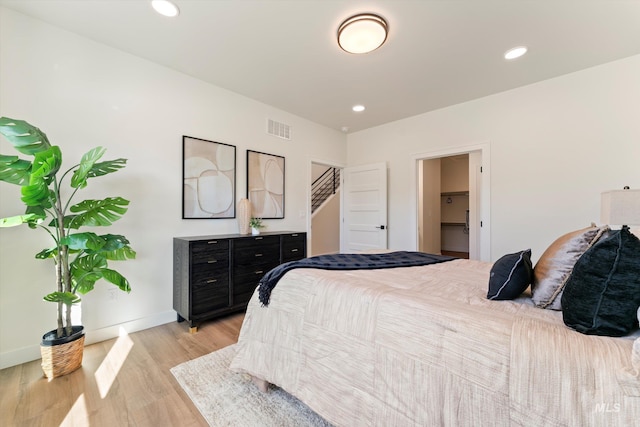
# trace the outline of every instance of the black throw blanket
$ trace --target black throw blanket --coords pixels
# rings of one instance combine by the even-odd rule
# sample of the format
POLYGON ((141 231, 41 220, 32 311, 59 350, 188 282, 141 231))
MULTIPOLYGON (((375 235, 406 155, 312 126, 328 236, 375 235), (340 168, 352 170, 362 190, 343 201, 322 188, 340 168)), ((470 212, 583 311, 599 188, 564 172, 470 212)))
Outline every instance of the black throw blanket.
POLYGON ((284 274, 289 271, 296 268, 312 268, 328 270, 384 269, 389 268, 420 266, 444 262, 456 259, 453 257, 430 254, 420 252, 399 251, 395 252, 370 254, 340 254, 322 255, 282 264, 265 274, 259 284, 259 299, 263 306, 268 306, 271 292, 284 274))

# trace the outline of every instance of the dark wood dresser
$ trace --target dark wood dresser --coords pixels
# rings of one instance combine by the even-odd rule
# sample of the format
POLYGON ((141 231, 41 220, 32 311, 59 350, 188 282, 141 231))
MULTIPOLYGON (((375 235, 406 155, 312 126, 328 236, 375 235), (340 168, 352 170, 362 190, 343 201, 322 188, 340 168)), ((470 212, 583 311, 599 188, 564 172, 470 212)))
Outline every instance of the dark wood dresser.
POLYGON ((259 235, 244 235, 236 234, 186 237, 177 237, 173 239, 174 264, 173 283, 173 306, 179 322, 186 320, 190 323, 190 332, 196 332, 199 322, 231 313, 245 310, 249 300, 263 275, 273 268, 282 263, 306 258, 306 232, 266 232, 259 235))

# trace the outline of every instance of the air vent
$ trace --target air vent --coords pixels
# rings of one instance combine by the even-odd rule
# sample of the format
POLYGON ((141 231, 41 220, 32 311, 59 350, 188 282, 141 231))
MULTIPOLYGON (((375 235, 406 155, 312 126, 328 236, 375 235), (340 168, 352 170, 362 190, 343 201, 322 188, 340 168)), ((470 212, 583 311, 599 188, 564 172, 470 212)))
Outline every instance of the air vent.
POLYGON ((287 140, 291 140, 291 127, 283 123, 277 122, 269 118, 268 123, 268 134, 287 140))

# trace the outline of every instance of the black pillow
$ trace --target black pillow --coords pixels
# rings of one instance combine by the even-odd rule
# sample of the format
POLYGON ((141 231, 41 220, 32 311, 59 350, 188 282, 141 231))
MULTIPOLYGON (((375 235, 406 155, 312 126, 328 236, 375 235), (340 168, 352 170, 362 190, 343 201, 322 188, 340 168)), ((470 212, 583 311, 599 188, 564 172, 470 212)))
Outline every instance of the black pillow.
POLYGON ((531 248, 520 252, 505 255, 495 262, 490 271, 489 288, 487 298, 493 300, 508 300, 516 298, 523 293, 532 281, 533 273, 531 258, 531 248))
POLYGON ((613 231, 589 249, 579 258, 567 283, 561 299, 564 324, 582 333, 609 336, 625 336, 636 326, 636 312, 640 304, 640 241, 626 226, 619 230, 613 231))

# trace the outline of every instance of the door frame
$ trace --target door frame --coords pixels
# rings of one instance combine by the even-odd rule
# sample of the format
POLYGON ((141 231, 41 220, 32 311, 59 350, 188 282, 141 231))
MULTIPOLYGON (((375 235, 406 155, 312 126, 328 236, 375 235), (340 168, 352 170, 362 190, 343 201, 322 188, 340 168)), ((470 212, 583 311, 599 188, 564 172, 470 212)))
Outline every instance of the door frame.
MULTIPOLYGON (((475 225, 476 232, 474 236, 470 236, 470 245, 475 244, 478 254, 478 259, 482 261, 491 261, 491 255, 490 192, 491 188, 490 183, 490 142, 483 142, 474 145, 455 147, 413 154, 411 158, 410 170, 412 179, 410 179, 410 198, 409 221, 413 226, 413 230, 418 230, 418 203, 419 199, 418 188, 418 162, 427 159, 433 159, 464 154, 469 154, 470 168, 471 168, 473 153, 479 152, 482 171, 481 177, 477 174, 469 174, 470 188, 470 210, 477 212, 477 215, 472 215, 470 222, 475 225), (471 209, 471 205, 475 205, 476 209, 471 209)), ((416 236, 412 250, 418 250, 419 244, 419 235, 416 231, 416 236)))

